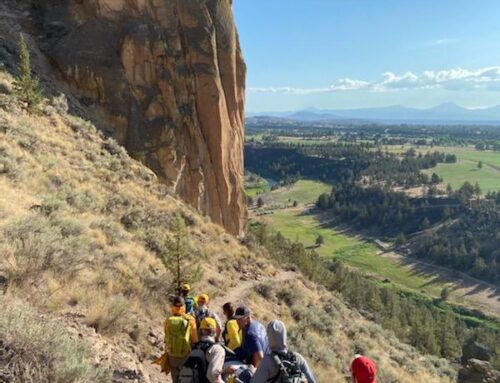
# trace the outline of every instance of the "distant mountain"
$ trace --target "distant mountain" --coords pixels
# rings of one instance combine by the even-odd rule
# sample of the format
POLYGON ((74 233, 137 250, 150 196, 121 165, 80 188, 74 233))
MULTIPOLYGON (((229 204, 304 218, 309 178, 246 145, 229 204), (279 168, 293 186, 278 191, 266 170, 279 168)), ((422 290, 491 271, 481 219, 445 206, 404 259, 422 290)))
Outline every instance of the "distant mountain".
POLYGON ((347 109, 321 109, 311 108, 289 112, 271 112, 265 113, 249 114, 248 117, 265 116, 283 118, 289 120, 305 122, 321 121, 362 120, 381 122, 388 122, 399 123, 406 122, 441 123, 500 123, 500 105, 488 108, 476 109, 468 109, 451 102, 441 104, 431 108, 425 109, 410 108, 401 105, 373 108, 347 109))

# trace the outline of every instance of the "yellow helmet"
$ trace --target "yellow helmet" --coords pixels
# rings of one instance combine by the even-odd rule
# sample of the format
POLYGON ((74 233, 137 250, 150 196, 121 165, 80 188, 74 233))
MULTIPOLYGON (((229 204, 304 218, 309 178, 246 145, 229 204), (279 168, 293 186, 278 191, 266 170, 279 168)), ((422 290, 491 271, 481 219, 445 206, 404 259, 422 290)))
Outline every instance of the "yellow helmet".
POLYGON ((202 299, 206 305, 207 303, 208 305, 209 297, 207 294, 200 294, 197 298, 197 303, 200 304, 199 300, 202 299))
POLYGON ((216 320, 210 317, 207 317, 202 320, 200 325, 200 329, 205 330, 216 330, 217 326, 216 320))
POLYGON ((190 291, 191 289, 190 285, 186 283, 182 285, 181 288, 182 291, 190 291))

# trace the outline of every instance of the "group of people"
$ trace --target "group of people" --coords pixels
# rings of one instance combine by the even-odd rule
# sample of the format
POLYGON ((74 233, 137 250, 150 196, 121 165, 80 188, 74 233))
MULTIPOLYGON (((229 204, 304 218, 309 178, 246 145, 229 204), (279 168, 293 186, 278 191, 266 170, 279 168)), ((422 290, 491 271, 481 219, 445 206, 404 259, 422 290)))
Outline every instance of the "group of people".
MULTIPOLYGON (((287 332, 284 323, 278 320, 271 321, 266 327, 252 317, 250 309, 245 306, 235 307, 231 302, 225 303, 222 308, 226 321, 223 327, 220 317, 208 307, 209 297, 205 294, 200 294, 195 298, 190 295, 190 285, 184 284, 180 290, 180 295, 173 298, 171 305, 171 315, 165 321, 165 354, 154 363, 160 364, 163 372, 171 374, 173 383, 197 383, 201 382, 216 383, 278 383, 282 382, 295 383, 316 383, 315 377, 304 358, 298 353, 289 351, 287 343, 287 332)), ((376 383, 376 367, 372 359, 357 354, 351 363, 352 383, 376 383)))

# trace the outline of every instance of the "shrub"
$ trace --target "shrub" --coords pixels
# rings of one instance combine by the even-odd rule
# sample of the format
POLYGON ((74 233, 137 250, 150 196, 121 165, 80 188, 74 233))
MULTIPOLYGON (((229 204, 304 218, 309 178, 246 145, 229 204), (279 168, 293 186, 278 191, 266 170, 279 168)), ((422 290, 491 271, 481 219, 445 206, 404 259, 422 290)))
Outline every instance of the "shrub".
POLYGON ((126 324, 130 316, 128 312, 129 310, 129 301, 124 297, 120 295, 108 297, 101 297, 97 298, 93 297, 89 307, 85 321, 89 326, 94 328, 98 333, 114 334, 121 330, 126 324))
POLYGON ((5 298, 0 297, 0 346, 0 377, 11 383, 40 383, 105 382, 109 381, 109 375, 107 371, 94 367, 91 363, 91 355, 88 345, 74 339, 57 323, 42 318, 27 304, 9 301, 5 298))

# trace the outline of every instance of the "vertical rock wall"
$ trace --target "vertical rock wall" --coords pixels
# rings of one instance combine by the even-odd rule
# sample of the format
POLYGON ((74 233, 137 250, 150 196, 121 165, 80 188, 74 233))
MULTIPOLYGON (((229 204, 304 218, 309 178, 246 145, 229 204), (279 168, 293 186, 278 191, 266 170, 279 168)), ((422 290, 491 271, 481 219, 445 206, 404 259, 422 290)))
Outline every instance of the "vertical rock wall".
POLYGON ((44 51, 69 85, 73 87, 98 117, 112 128, 115 138, 126 147, 132 156, 148 165, 187 202, 209 216, 233 234, 240 234, 246 221, 246 211, 243 184, 244 98, 246 71, 233 18, 231 0, 48 0, 38 7, 44 51))

